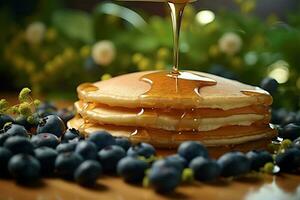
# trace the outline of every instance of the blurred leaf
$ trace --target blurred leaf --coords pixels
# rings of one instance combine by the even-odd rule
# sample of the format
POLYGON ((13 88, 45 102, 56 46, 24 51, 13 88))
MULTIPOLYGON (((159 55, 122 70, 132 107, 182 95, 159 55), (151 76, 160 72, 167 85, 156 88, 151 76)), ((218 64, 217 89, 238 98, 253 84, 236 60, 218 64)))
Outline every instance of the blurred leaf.
POLYGON ((52 21, 54 26, 60 31, 67 36, 73 39, 77 39, 83 42, 87 43, 91 43, 93 40, 93 25, 91 17, 86 13, 80 11, 68 10, 60 10, 62 11, 57 11, 53 13, 52 21))

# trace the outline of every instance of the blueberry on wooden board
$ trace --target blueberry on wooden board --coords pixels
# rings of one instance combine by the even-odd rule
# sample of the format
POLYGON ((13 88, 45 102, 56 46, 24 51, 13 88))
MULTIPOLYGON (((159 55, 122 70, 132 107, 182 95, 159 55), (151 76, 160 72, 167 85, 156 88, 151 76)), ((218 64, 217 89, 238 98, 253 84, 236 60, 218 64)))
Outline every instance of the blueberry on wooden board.
POLYGON ((138 143, 132 146, 128 149, 127 154, 129 156, 142 156, 146 158, 150 158, 148 157, 152 156, 156 154, 156 150, 155 149, 151 144, 145 143, 141 142, 143 143, 138 143))
POLYGON ((36 131, 38 134, 41 133, 51 133, 57 136, 57 137, 61 137, 65 131, 66 129, 65 125, 61 118, 56 115, 48 115, 40 120, 39 124, 36 131))
POLYGON ((94 185, 98 178, 102 173, 102 168, 99 162, 98 162, 94 160, 87 160, 82 163, 79 166, 75 171, 74 176, 75 181, 81 185, 86 186, 90 186, 94 185))

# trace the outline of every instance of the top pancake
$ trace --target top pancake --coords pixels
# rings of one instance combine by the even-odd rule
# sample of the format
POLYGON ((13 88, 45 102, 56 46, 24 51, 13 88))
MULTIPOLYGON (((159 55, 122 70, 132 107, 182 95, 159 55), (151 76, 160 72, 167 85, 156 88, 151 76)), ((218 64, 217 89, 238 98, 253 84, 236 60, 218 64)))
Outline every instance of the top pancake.
MULTIPOLYGON (((133 108, 141 107, 146 108, 173 108, 180 109, 203 108, 217 108, 225 110, 243 107, 253 105, 262 105, 269 106, 272 102, 272 97, 265 91, 259 88, 210 74, 201 72, 191 71, 187 71, 195 74, 216 81, 216 85, 212 85, 201 87, 196 95, 171 95, 166 92, 174 86, 175 82, 171 84, 162 80, 157 83, 159 87, 157 93, 146 96, 144 95, 151 90, 153 85, 149 82, 142 80, 142 77, 159 71, 146 71, 144 72, 140 72, 132 73, 115 77, 109 80, 92 83, 85 83, 78 86, 77 90, 79 98, 87 102, 92 102, 104 104, 111 106, 115 106, 133 108)), ((181 84, 180 79, 178 84, 181 84)))

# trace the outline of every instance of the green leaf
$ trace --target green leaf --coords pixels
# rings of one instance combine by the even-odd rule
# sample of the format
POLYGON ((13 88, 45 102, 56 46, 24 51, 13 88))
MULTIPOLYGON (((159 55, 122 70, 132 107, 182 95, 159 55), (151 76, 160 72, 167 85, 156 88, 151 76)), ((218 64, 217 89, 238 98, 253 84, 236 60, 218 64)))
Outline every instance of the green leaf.
POLYGON ((60 31, 68 37, 79 40, 86 43, 91 43, 93 40, 93 23, 91 17, 91 16, 86 13, 81 11, 69 10, 60 10, 62 11, 57 11, 53 13, 52 19, 53 25, 60 31))

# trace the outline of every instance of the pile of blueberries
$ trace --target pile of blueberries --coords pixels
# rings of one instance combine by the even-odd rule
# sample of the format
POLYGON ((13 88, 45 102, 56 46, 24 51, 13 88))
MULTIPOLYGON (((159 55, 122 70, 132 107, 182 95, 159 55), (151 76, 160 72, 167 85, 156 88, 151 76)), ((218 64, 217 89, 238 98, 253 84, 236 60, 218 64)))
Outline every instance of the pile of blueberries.
POLYGON ((254 150, 245 154, 237 151, 226 153, 216 160, 210 157, 207 150, 201 143, 193 141, 183 142, 178 148, 177 153, 162 158, 156 157, 156 150, 151 144, 145 143, 132 144, 127 138, 114 137, 106 131, 96 131, 86 138, 77 129, 66 129, 66 122, 74 116, 73 112, 65 109, 59 110, 50 103, 43 103, 37 109, 35 114, 39 119, 37 123, 31 124, 21 117, 15 119, 5 114, 0 115, 0 171, 0 177, 13 178, 19 183, 26 184, 36 183, 42 177, 59 177, 74 181, 84 186, 93 186, 101 175, 120 175, 127 183, 142 184, 152 187, 158 192, 169 192, 174 190, 180 183, 193 180, 204 182, 215 181, 220 178, 244 176, 252 171, 259 171, 271 165, 273 170, 273 165, 279 167, 281 172, 297 172, 300 168, 300 132, 296 121, 279 126, 280 136, 294 141, 290 145, 285 145, 285 149, 274 156, 265 150, 254 150))

